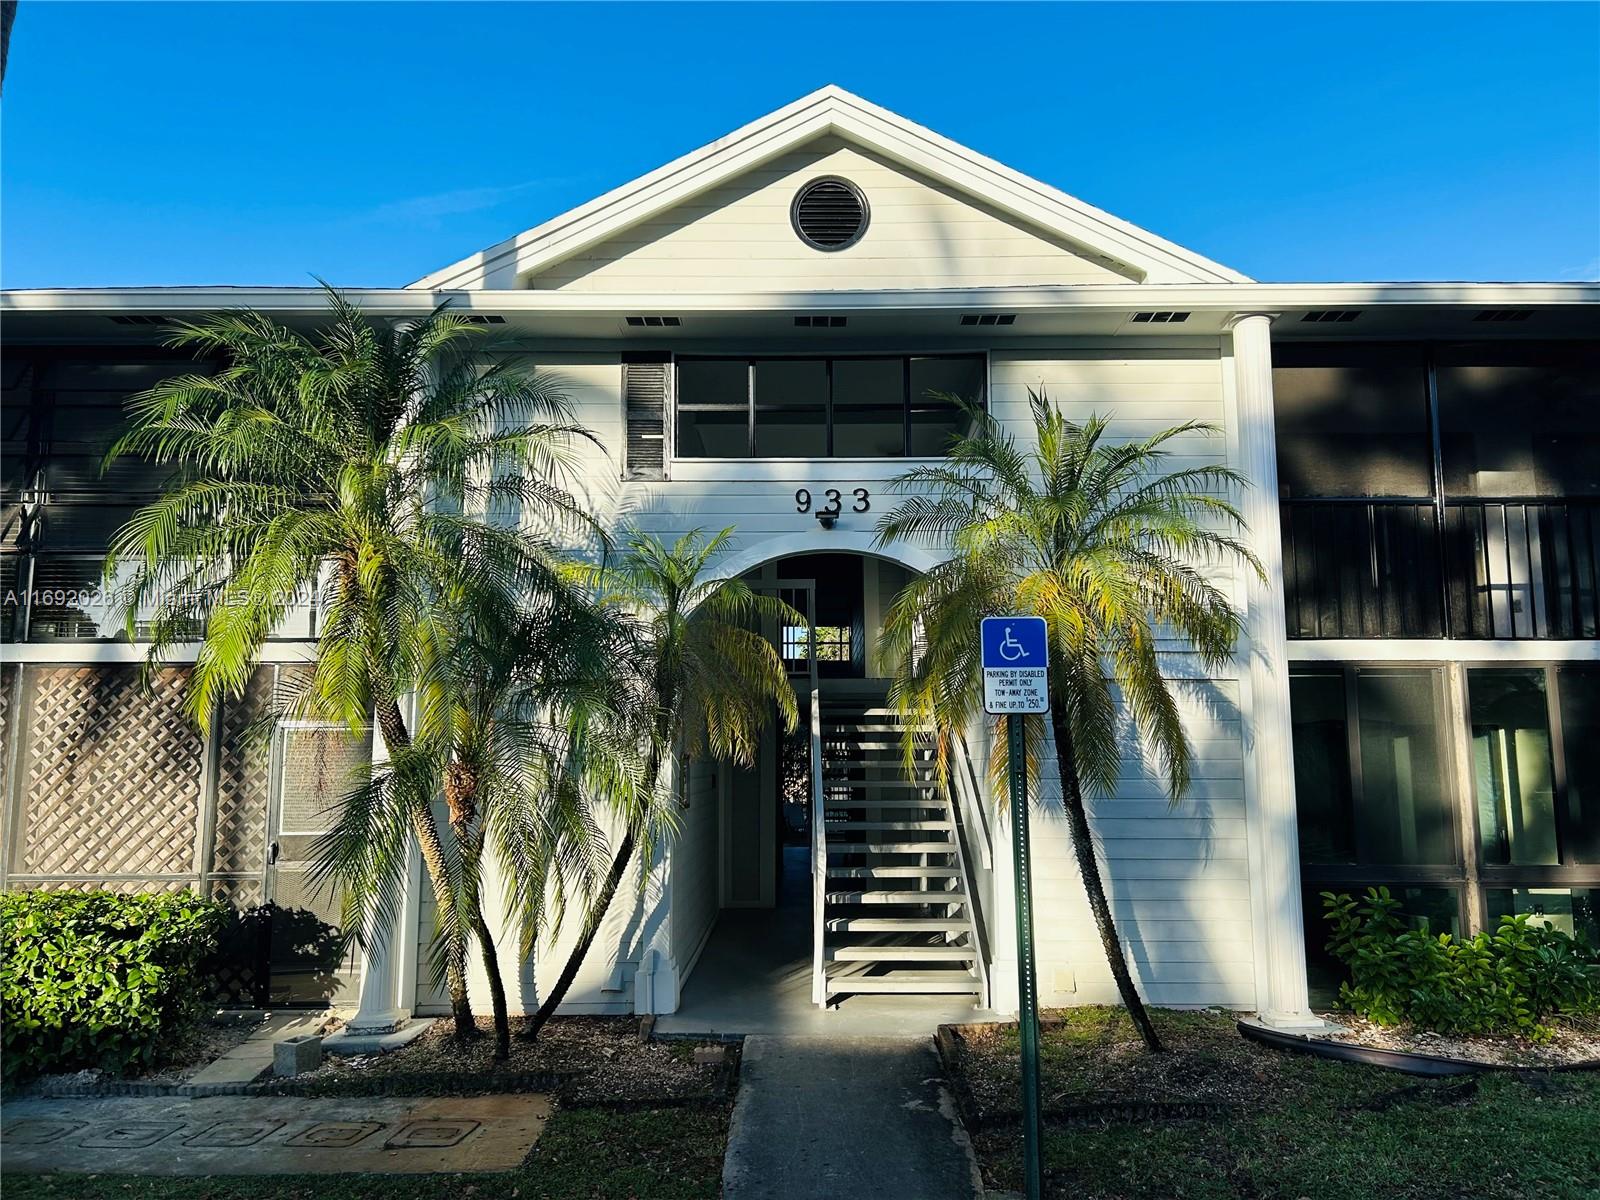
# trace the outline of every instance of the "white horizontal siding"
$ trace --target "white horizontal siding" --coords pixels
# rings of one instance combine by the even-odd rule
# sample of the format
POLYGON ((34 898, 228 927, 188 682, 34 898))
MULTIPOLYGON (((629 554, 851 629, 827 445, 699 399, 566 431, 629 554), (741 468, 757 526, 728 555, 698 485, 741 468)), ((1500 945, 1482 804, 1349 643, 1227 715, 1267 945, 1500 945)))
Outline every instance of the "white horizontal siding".
POLYGON ((880 156, 829 135, 785 155, 524 279, 524 286, 540 289, 600 292, 700 292, 896 288, 1128 282, 1136 276, 1058 238, 1019 224, 978 200, 916 174, 880 156), (801 185, 820 175, 839 175, 854 182, 866 196, 870 215, 866 233, 856 244, 839 251, 821 252, 803 243, 790 226, 790 204, 801 185))

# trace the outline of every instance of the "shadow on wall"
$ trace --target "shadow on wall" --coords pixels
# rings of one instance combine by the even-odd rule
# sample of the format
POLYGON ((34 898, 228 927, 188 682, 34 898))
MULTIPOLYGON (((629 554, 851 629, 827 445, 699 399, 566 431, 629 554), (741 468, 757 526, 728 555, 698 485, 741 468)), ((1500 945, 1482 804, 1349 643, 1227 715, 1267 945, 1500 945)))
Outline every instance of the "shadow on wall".
POLYGON ((216 952, 201 971, 216 982, 215 1002, 228 1005, 317 1004, 332 1002, 347 981, 351 939, 341 930, 309 910, 267 904, 230 910, 216 952))

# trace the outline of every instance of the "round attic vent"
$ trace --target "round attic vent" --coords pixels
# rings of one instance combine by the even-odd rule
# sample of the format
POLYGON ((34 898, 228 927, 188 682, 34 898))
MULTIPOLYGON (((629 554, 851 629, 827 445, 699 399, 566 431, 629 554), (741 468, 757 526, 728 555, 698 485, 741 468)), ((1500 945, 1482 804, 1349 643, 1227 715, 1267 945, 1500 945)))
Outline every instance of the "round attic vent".
POLYGON ((868 221, 868 208, 866 200, 859 188, 845 179, 826 177, 808 182, 796 195, 791 207, 791 219, 794 229, 803 241, 814 248, 825 251, 837 251, 853 245, 864 234, 868 221))

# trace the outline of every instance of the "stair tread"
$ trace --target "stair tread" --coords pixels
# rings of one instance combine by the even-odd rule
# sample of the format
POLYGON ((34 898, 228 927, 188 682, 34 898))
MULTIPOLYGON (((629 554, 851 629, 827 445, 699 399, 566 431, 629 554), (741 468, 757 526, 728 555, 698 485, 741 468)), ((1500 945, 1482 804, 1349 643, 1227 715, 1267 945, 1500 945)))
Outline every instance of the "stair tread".
POLYGON ((954 828, 952 821, 935 819, 887 821, 848 820, 829 823, 829 828, 837 830, 880 831, 948 831, 954 828))
POLYGON ((852 790, 861 790, 873 788, 888 789, 902 789, 929 790, 936 786, 933 782, 908 780, 901 778, 893 778, 877 780, 848 780, 828 779, 824 777, 823 784, 825 791, 829 789, 848 788, 852 790))
POLYGON ((960 868, 949 866, 865 866, 861 867, 830 867, 827 873, 829 877, 870 879, 883 878, 913 878, 918 877, 941 878, 959 878, 960 868))
POLYGON ((923 809, 943 809, 944 801, 938 798, 926 799, 898 797, 867 799, 847 799, 825 800, 825 807, 831 809, 890 808, 923 809))
POLYGON ((824 891, 826 904, 966 904, 965 892, 957 890, 939 890, 838 889, 824 891))
POLYGON ((976 951, 973 947, 945 944, 931 945, 837 946, 828 948, 826 954, 833 961, 869 962, 878 961, 936 961, 967 962, 976 960, 976 951))
POLYGON ((911 994, 924 993, 979 995, 982 988, 978 980, 964 972, 950 971, 939 973, 920 973, 914 977, 896 974, 868 976, 827 977, 827 991, 831 994, 897 993, 911 994))
POLYGON ((880 843, 829 842, 825 846, 830 856, 846 855, 857 856, 950 855, 956 854, 956 847, 949 842, 880 843))
POLYGON ((891 933, 896 932, 923 932, 960 933, 970 930, 970 922, 964 917, 917 917, 851 916, 847 917, 824 917, 827 931, 836 933, 865 932, 891 933))

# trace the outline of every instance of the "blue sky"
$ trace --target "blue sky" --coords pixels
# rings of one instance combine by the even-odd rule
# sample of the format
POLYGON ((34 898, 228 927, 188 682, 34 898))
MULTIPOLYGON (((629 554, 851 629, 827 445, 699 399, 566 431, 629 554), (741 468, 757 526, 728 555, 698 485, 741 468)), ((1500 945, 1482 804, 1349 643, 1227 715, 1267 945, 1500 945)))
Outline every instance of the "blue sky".
POLYGON ((830 81, 1124 218, 1263 280, 1600 278, 1600 5, 869 5, 83 4, 22 0, 0 114, 0 280, 8 287, 162 284, 303 284, 315 273, 339 285, 401 285, 659 165, 830 81))

